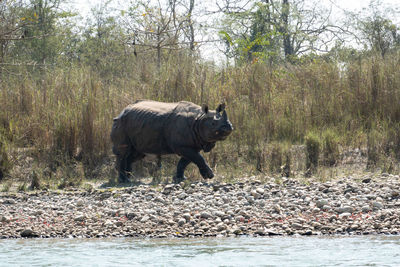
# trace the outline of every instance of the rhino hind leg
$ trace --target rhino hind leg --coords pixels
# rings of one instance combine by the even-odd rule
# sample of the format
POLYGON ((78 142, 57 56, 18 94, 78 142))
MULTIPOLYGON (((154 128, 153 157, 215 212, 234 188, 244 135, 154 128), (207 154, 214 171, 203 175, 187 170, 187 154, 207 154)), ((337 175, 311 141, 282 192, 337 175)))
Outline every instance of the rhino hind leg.
POLYGON ((133 149, 132 149, 131 153, 128 156, 126 160, 126 164, 127 164, 126 168, 126 172, 131 173, 132 171, 132 163, 139 160, 143 159, 145 156, 144 154, 140 153, 133 149))
POLYGON ((173 178, 173 182, 175 183, 179 183, 186 179, 185 175, 184 177, 184 172, 186 168, 191 162, 190 160, 183 157, 182 156, 177 165, 177 171, 174 177, 173 178))
POLYGON ((132 146, 126 142, 115 142, 113 147, 113 151, 116 156, 116 169, 118 172, 118 182, 121 183, 129 182, 129 178, 128 177, 130 170, 130 164, 127 162, 130 160, 130 156, 132 153, 132 146))
POLYGON ((118 172, 118 182, 120 183, 124 183, 129 182, 129 180, 128 176, 130 171, 129 170, 130 167, 127 161, 127 157, 125 156, 123 156, 117 155, 116 168, 118 172))
POLYGON ((134 148, 130 148, 130 151, 122 156, 117 156, 117 169, 119 173, 119 182, 122 183, 126 183, 130 181, 130 177, 132 172, 132 163, 139 160, 143 159, 145 155, 137 152, 134 148))

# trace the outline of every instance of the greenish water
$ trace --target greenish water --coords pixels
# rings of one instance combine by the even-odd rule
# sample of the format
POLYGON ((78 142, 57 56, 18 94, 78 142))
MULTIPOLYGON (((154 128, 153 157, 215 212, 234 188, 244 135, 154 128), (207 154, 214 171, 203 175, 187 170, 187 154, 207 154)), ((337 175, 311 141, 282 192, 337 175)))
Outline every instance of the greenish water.
POLYGON ((235 238, 178 239, 134 239, 126 238, 104 239, 34 239, 0 240, 0 266, 400 266, 400 236, 357 236, 355 237, 290 237, 256 238, 247 237, 235 238))

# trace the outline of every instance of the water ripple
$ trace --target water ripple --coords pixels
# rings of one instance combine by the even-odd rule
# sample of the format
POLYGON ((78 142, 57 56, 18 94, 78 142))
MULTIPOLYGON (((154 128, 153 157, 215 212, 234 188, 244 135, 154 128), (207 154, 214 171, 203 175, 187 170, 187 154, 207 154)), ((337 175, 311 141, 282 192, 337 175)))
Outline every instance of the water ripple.
POLYGON ((290 237, 256 238, 245 237, 239 238, 172 239, 163 239, 159 240, 122 238, 114 239, 36 239, 0 240, 0 266, 121 266, 400 266, 400 236, 394 236, 361 236, 359 237, 290 237))

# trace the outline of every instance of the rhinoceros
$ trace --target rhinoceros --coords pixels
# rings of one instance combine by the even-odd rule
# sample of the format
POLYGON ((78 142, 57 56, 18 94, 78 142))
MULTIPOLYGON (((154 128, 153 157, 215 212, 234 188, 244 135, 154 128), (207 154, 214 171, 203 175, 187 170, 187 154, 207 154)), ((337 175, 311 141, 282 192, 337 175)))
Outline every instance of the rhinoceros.
POLYGON ((161 155, 172 154, 176 154, 180 156, 176 172, 173 179, 174 183, 179 183, 185 179, 184 172, 185 168, 192 162, 197 165, 203 178, 214 178, 213 172, 199 151, 209 152, 213 149, 217 141, 225 140, 233 131, 233 127, 227 116, 224 103, 218 105, 215 111, 209 110, 207 105, 199 106, 193 103, 185 101, 181 101, 176 103, 167 103, 148 100, 139 100, 132 104, 127 106, 114 120, 111 133, 111 138, 113 145, 113 152, 116 156, 116 168, 119 174, 119 182, 125 182, 129 181, 128 176, 131 171, 131 164, 135 161, 142 159, 147 155, 155 155, 160 159, 161 155))

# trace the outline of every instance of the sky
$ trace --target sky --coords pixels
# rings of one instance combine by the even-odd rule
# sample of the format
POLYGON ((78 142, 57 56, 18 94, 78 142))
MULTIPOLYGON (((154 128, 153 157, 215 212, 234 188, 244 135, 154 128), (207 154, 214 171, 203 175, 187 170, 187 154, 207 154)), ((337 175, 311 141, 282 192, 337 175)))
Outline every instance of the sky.
MULTIPOLYGON (((325 6, 332 9, 331 18, 330 16, 331 21, 339 20, 343 16, 346 11, 354 12, 356 13, 361 11, 369 6, 370 0, 320 0, 320 3, 325 6)), ((105 0, 70 0, 74 9, 76 9, 83 19, 82 22, 84 22, 89 15, 92 8, 106 2, 105 0)), ((201 53, 204 58, 218 61, 223 59, 217 58, 219 53, 215 51, 215 44, 211 45, 202 46, 201 53)), ((393 21, 398 24, 400 23, 400 0, 381 0, 382 5, 397 9, 399 16, 397 16, 397 21, 393 21)), ((123 0, 112 0, 112 6, 118 10, 126 10, 131 2, 134 2, 134 0, 129 1, 123 0)), ((207 3, 208 6, 212 8, 218 0, 196 0, 202 3, 207 3)), ((157 3, 157 0, 150 0, 150 4, 152 2, 157 3)))
MULTIPOLYGON (((326 6, 331 6, 332 4, 333 9, 333 13, 339 14, 343 12, 343 10, 350 11, 360 11, 364 8, 368 7, 370 0, 321 0, 320 2, 326 6)), ((81 15, 85 16, 90 13, 90 9, 95 6, 105 2, 104 0, 72 0, 73 5, 79 12, 81 15)), ((400 0, 381 0, 382 3, 387 5, 400 7, 400 0)), ((129 3, 131 1, 114 1, 112 2, 121 2, 115 5, 120 9, 126 8, 126 3, 129 3)), ((211 1, 213 0, 209 0, 206 2, 213 2, 218 0, 211 1)), ((156 4, 156 0, 152 0, 155 2, 156 4)))

